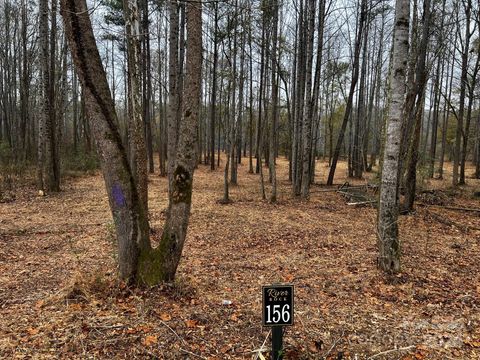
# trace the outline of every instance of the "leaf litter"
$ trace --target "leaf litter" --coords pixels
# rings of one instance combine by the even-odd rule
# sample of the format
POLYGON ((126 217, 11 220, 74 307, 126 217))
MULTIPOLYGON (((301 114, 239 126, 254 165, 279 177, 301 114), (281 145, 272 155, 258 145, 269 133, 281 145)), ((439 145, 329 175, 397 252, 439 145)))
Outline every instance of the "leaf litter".
MULTIPOLYGON (((288 163, 282 159, 278 160, 279 196, 276 204, 261 200, 258 175, 248 174, 247 158, 239 167, 239 185, 231 187, 231 203, 222 205, 223 168, 213 172, 201 164, 195 174, 192 214, 186 242, 176 282, 147 289, 130 288, 117 280, 115 242, 108 203, 101 174, 66 179, 62 193, 38 197, 33 186, 23 187, 12 201, 0 205, 0 358, 56 358, 255 359, 268 358, 268 330, 261 326, 261 285, 277 282, 289 282, 296 286, 295 325, 286 330, 284 342, 286 359, 480 359, 480 222, 478 213, 455 211, 440 207, 417 206, 416 213, 400 217, 400 231, 403 249, 402 274, 387 278, 376 269, 376 209, 349 207, 338 193, 312 191, 309 202, 293 198, 287 178, 288 163)), ((480 185, 479 180, 467 179, 469 185, 451 196, 446 181, 432 180, 427 184, 434 190, 420 199, 428 204, 449 204, 460 207, 478 207, 478 201, 468 194, 480 185)), ((153 238, 160 236, 167 206, 167 179, 150 174, 149 207, 153 238)), ((317 181, 324 180, 328 169, 320 160, 317 165, 317 181)), ((337 171, 339 183, 345 180, 345 164, 341 163, 337 171)), ((347 180, 352 184, 362 185, 366 182, 347 180)))

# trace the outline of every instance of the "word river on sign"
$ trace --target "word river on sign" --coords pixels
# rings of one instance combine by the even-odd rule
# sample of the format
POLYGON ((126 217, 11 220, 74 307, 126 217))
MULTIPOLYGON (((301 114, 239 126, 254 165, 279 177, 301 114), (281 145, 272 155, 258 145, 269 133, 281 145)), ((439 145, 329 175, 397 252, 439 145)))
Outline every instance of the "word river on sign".
POLYGON ((270 286, 262 286, 262 294, 263 304, 262 308, 263 326, 284 326, 293 325, 293 316, 294 310, 293 305, 294 293, 294 289, 293 285, 272 285, 270 286))

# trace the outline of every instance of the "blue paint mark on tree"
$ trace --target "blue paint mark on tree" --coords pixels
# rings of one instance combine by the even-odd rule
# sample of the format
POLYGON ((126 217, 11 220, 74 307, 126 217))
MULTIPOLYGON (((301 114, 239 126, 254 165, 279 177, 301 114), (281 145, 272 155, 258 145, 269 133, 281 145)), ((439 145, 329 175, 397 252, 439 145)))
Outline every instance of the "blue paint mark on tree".
POLYGON ((112 194, 116 205, 120 207, 122 207, 126 206, 126 200, 122 190, 119 184, 114 184, 112 190, 112 194))

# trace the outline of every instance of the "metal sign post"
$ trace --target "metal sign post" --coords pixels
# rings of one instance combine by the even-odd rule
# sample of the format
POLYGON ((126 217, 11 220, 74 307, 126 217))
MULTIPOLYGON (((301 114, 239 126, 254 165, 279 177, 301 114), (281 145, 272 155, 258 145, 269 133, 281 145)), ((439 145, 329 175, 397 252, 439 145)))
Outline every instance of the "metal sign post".
POLYGON ((279 360, 283 359, 283 353, 282 355, 283 345, 283 327, 281 326, 273 326, 272 329, 272 359, 275 360, 279 360))
POLYGON ((276 285, 262 286, 262 320, 264 326, 272 327, 272 360, 281 360, 283 357, 283 326, 291 326, 294 322, 294 289, 293 285, 286 285, 274 284, 276 285))

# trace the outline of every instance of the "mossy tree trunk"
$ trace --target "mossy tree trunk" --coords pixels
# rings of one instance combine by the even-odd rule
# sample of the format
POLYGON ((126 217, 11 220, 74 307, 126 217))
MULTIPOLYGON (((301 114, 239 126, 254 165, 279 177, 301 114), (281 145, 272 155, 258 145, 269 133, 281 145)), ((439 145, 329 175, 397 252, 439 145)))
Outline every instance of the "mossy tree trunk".
MULTIPOLYGON (((183 108, 183 118, 179 124, 178 137, 174 148, 169 148, 169 207, 163 235, 158 248, 152 249, 150 244, 148 220, 137 187, 136 181, 127 158, 127 152, 122 143, 117 121, 115 109, 106 76, 96 44, 85 0, 61 0, 61 9, 70 48, 75 65, 85 96, 85 108, 91 123, 104 176, 108 196, 118 239, 120 277, 128 282, 151 285, 174 278, 181 255, 186 235, 191 206, 193 173, 196 161, 197 128, 199 113, 202 53, 202 35, 201 6, 197 3, 187 5, 187 75, 185 91, 187 96, 183 108)), ((175 128, 177 121, 177 116, 171 116, 169 120, 175 128)))

